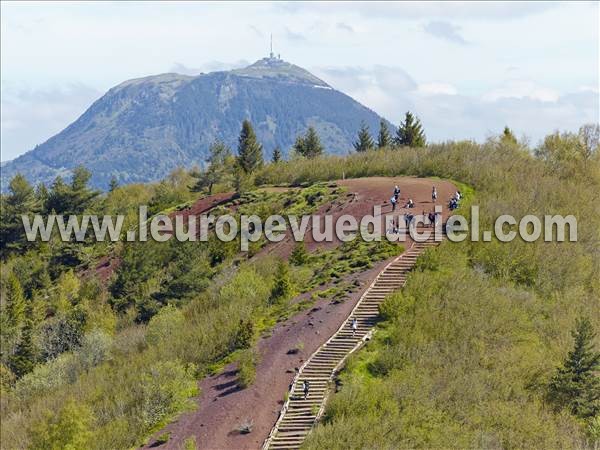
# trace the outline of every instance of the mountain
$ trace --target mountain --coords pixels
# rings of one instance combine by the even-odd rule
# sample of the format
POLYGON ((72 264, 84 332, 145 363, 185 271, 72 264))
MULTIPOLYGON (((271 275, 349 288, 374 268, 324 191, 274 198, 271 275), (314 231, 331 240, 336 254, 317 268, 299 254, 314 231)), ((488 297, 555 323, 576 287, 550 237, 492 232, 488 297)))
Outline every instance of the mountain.
POLYGON ((92 185, 105 190, 113 174, 122 183, 144 182, 160 179, 177 166, 191 167, 204 164, 210 144, 219 138, 235 150, 242 120, 250 119, 264 148, 265 158, 270 158, 274 147, 280 146, 285 155, 294 143, 296 136, 312 125, 316 128, 327 151, 331 153, 346 154, 351 148, 362 120, 366 122, 375 136, 381 119, 376 113, 329 85, 306 70, 277 58, 267 57, 245 68, 190 76, 171 73, 130 80, 117 85, 96 101, 74 122, 58 134, 2 167, 2 188, 18 171, 34 183, 50 183, 58 175, 68 177, 72 168, 82 164, 93 172, 92 185))

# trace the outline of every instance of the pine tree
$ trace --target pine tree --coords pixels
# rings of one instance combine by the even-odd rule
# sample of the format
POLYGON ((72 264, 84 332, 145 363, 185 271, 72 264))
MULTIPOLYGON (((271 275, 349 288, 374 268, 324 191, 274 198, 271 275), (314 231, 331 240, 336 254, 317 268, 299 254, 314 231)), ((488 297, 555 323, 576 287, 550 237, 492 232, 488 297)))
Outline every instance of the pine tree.
POLYGON ((397 135, 395 139, 395 143, 400 146, 419 147, 424 147, 426 143, 426 138, 419 119, 414 116, 409 110, 405 116, 405 120, 400 125, 397 131, 397 135))
POLYGON ((389 129, 385 120, 381 119, 380 123, 380 127, 377 144, 378 148, 382 148, 391 146, 393 142, 389 129))
POLYGON ((45 212, 46 210, 46 205, 49 194, 48 190, 45 184, 40 182, 37 186, 36 191, 36 197, 38 205, 39 211, 41 212, 45 212))
POLYGON ((73 177, 70 184, 66 184, 60 176, 56 178, 51 188, 46 204, 46 211, 49 212, 53 211, 57 214, 69 215, 73 214, 77 215, 82 213, 91 206, 95 198, 98 196, 99 192, 91 189, 88 184, 91 177, 91 173, 81 165, 73 170, 73 177))
POLYGON ((89 181, 91 178, 91 172, 81 165, 73 169, 73 175, 71 185, 71 197, 70 202, 71 209, 70 214, 80 214, 90 207, 94 198, 100 193, 91 189, 88 185, 89 181))
POLYGON ((361 127, 358 134, 358 140, 353 144, 356 151, 359 152, 364 152, 373 149, 375 146, 368 127, 365 122, 361 122, 361 127))
POLYGON ((20 328, 20 325, 23 323, 25 311, 25 300, 23 290, 19 281, 14 273, 10 272, 6 279, 6 288, 5 292, 6 298, 6 309, 8 321, 8 326, 16 328, 20 328))
POLYGON ((118 188, 119 184, 117 179, 115 175, 113 175, 110 180, 109 185, 109 192, 113 192, 114 191, 118 188))
POLYGON ((274 149, 272 157, 272 163, 276 164, 282 160, 282 154, 281 150, 279 146, 278 146, 274 149))
POLYGON ((7 248, 17 250, 21 250, 28 245, 25 238, 22 219, 22 215, 30 215, 39 211, 39 206, 34 189, 25 178, 22 174, 18 174, 10 180, 8 188, 8 195, 2 197, 0 229, 0 248, 3 249, 7 248))
POLYGON ((228 176, 231 178, 233 167, 233 157, 229 148, 223 142, 217 141, 210 146, 210 155, 207 161, 208 167, 197 175, 199 179, 195 185, 190 189, 194 192, 200 192, 206 189, 211 196, 214 185, 225 181, 228 176))
POLYGON ((257 138, 251 124, 248 120, 244 120, 239 138, 238 151, 238 163, 246 173, 251 173, 262 166, 263 162, 263 151, 262 146, 258 143, 257 138))
POLYGON ((576 416, 582 418, 594 417, 600 413, 600 378, 596 373, 600 368, 600 352, 594 351, 594 340, 596 336, 592 328, 590 320, 585 317, 577 320, 575 328, 572 332, 575 347, 569 352, 565 361, 550 381, 548 388, 548 398, 558 409, 567 408, 576 416))
POLYGON ((35 364, 36 356, 36 352, 33 340, 33 322, 28 317, 24 323, 20 340, 16 347, 14 354, 9 359, 10 365, 13 372, 19 377, 24 375, 32 370, 35 364))
POLYGON ((295 142, 293 146, 293 150, 300 155, 305 156, 305 138, 303 135, 299 135, 298 137, 297 135, 295 142))
POLYGON ((315 129, 311 125, 304 136, 298 136, 294 145, 294 150, 305 157, 311 159, 321 155, 324 150, 319 137, 315 129))
POLYGON ((288 264, 284 261, 279 261, 276 272, 275 277, 275 281, 271 293, 269 301, 272 304, 278 301, 287 299, 291 296, 293 289, 291 280, 289 268, 288 264))
POLYGON ((505 126, 501 138, 501 142, 505 144, 517 145, 517 140, 512 131, 508 126, 505 126))

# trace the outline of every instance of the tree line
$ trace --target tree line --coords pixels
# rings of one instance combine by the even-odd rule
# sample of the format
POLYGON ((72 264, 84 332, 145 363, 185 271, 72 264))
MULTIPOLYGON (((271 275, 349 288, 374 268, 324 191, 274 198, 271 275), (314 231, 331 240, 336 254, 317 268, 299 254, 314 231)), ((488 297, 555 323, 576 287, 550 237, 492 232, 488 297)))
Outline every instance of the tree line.
MULTIPOLYGON (((264 166, 263 146, 259 142, 250 120, 244 120, 242 126, 238 140, 237 154, 235 157, 230 148, 221 141, 214 142, 210 147, 205 169, 201 171, 194 171, 194 176, 199 180, 190 188, 194 192, 206 191, 211 195, 215 184, 226 182, 232 183, 239 192, 252 174, 264 166)), ((426 137, 420 120, 409 111, 398 128, 395 136, 392 135, 386 121, 381 119, 377 143, 373 139, 366 123, 362 122, 357 141, 353 145, 356 152, 363 152, 377 148, 396 147, 424 147, 426 143, 426 137)), ((325 150, 317 131, 313 126, 309 126, 306 133, 298 135, 292 148, 292 154, 311 159, 321 156, 325 150)), ((275 147, 272 156, 271 163, 276 164, 283 161, 283 154, 280 147, 275 147)))

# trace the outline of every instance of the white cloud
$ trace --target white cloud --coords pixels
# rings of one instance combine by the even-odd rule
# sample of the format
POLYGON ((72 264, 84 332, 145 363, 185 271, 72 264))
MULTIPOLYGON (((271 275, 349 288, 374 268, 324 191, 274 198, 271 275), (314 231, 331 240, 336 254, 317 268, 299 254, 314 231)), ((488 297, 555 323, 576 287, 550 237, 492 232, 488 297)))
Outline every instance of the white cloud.
POLYGON ((336 28, 343 31, 350 33, 354 33, 355 31, 353 27, 346 23, 342 22, 338 22, 336 25, 336 28))
POLYGON ((355 67, 321 69, 319 73, 331 85, 344 91, 397 125, 407 110, 413 111, 421 118, 429 139, 433 141, 441 141, 449 139, 472 139, 481 141, 490 135, 500 133, 504 126, 508 125, 519 135, 527 135, 534 143, 556 129, 567 130, 577 130, 583 123, 597 121, 599 108, 597 93, 587 90, 560 95, 551 89, 539 86, 530 81, 511 80, 484 95, 466 95, 451 83, 440 81, 417 83, 410 74, 398 67, 381 65, 376 68, 355 67))
POLYGON ((564 123, 566 127, 590 117, 597 118, 599 46, 598 2, 300 2, 296 3, 244 2, 154 2, 143 5, 135 2, 42 2, 33 5, 22 2, 2 2, 0 53, 2 68, 2 160, 16 155, 49 138, 75 118, 95 99, 95 95, 75 92, 70 86, 85 85, 98 94, 125 80, 170 71, 192 74, 243 66, 269 54, 269 35, 273 33, 275 52, 294 64, 313 70, 316 75, 397 123, 408 108, 427 120, 428 134, 436 139, 484 136, 498 128, 498 122, 516 122, 532 136, 543 135, 564 123), (7 86, 19 79, 28 92, 55 92, 56 96, 40 99, 10 94, 7 86), (425 24, 438 23, 436 40, 423 32, 425 24))
POLYGON ((495 101, 500 99, 511 98, 521 99, 525 98, 547 102, 556 102, 559 98, 559 94, 556 90, 538 85, 538 84, 530 80, 509 80, 502 86, 497 87, 489 91, 483 95, 483 99, 487 101, 495 101))
MULTIPOLYGON (((455 1, 451 2, 441 1, 385 2, 369 1, 343 2, 342 7, 347 11, 367 17, 374 17, 382 19, 407 20, 434 17, 469 18, 496 21, 507 20, 539 14, 558 6, 552 2, 485 2, 455 1)), ((335 2, 293 2, 274 2, 273 7, 276 11, 294 14, 317 11, 321 14, 339 11, 340 5, 335 2)))
POLYGON ((466 46, 467 42, 460 33, 461 27, 445 21, 431 21, 424 25, 423 29, 427 33, 433 36, 450 42, 455 43, 466 46))
POLYGON ((251 63, 243 59, 238 61, 232 62, 212 61, 205 63, 198 67, 189 67, 184 64, 177 62, 173 64, 169 71, 175 73, 194 76, 202 73, 206 73, 216 71, 224 71, 246 67, 251 63))
POLYGON ((2 161, 10 160, 27 151, 46 140, 51 136, 59 132, 83 113, 90 104, 100 96, 101 92, 91 87, 79 84, 72 84, 59 87, 48 87, 36 90, 20 85, 3 84, 2 89, 2 106, 1 135, 2 161))
POLYGON ((457 95, 458 93, 457 89, 452 84, 441 82, 432 82, 428 83, 423 83, 418 85, 418 92, 424 95, 457 95))

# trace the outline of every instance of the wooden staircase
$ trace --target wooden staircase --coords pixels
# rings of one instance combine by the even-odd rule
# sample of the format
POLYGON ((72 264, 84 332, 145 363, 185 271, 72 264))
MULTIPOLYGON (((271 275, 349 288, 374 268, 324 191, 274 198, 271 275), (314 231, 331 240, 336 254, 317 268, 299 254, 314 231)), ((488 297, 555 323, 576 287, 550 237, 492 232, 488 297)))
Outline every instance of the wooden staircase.
POLYGON ((386 266, 363 294, 348 318, 331 338, 316 351, 302 366, 293 380, 289 394, 280 414, 279 418, 263 446, 263 450, 276 449, 298 449, 315 423, 323 413, 330 385, 336 373, 350 354, 359 348, 370 338, 379 314, 379 306, 388 295, 404 286, 407 274, 413 267, 418 257, 428 248, 440 244, 432 236, 428 241, 414 243, 409 249, 386 266), (303 380, 308 380, 310 386, 308 398, 304 399, 303 388, 303 380), (351 327, 352 318, 357 318, 358 327, 355 334, 351 327))

